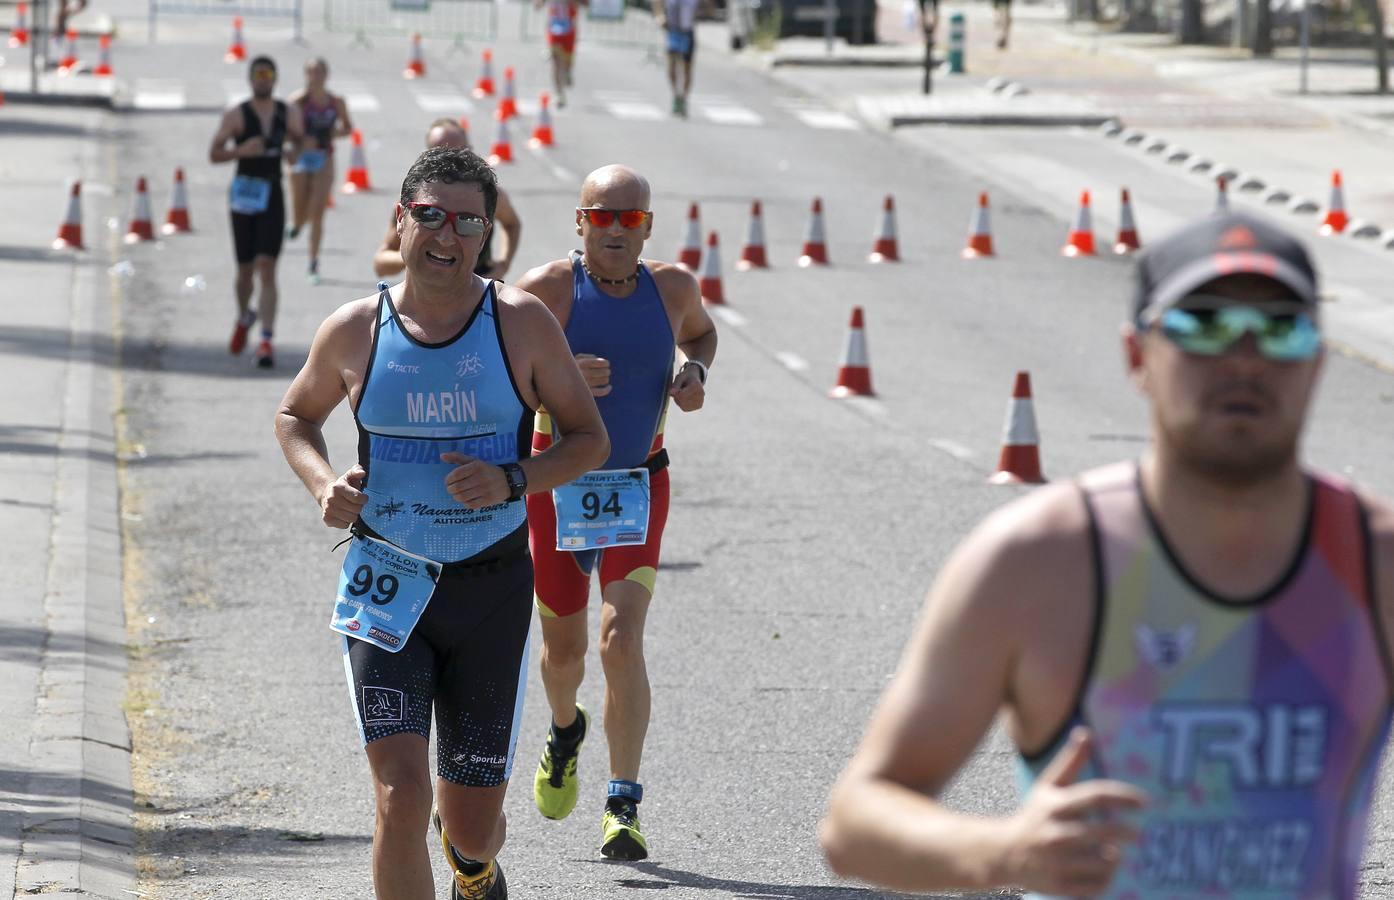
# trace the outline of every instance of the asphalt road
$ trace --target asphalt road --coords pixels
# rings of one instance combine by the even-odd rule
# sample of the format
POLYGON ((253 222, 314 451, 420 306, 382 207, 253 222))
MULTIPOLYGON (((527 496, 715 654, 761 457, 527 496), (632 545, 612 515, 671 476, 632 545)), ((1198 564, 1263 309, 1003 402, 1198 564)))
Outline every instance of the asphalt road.
MULTIPOLYGON (((629 162, 655 185, 653 257, 675 256, 688 202, 701 200, 704 226, 721 232, 729 309, 704 411, 670 417, 674 502, 647 643, 655 700, 642 781, 653 860, 629 866, 603 862, 596 851, 605 774, 601 741, 590 742, 581 760, 582 803, 566 822, 546 822, 533 810, 529 782, 546 726, 545 702, 535 673, 529 687, 503 859, 515 897, 558 898, 663 891, 665 897, 857 898, 883 895, 837 882, 824 868, 813 837, 829 785, 851 752, 940 561, 978 518, 1019 491, 987 486, 1014 372, 1031 371, 1046 474, 1054 478, 1142 450, 1146 411, 1123 377, 1117 332, 1131 284, 1125 261, 1059 259, 1064 204, 1040 196, 1059 168, 1026 137, 956 132, 951 156, 929 131, 907 141, 857 127, 815 127, 801 112, 834 106, 702 47, 692 121, 670 121, 663 71, 640 52, 583 43, 576 93, 556 119, 559 147, 538 158, 514 131, 518 162, 501 173, 526 225, 518 269, 564 255, 575 243, 570 219, 579 177, 601 163, 629 162), (827 399, 853 305, 865 307, 876 400, 827 399), (992 186, 999 260, 969 264, 957 259, 977 190, 992 186), (764 201, 771 272, 731 273, 752 198, 764 201), (793 267, 813 195, 826 204, 832 268, 812 271, 793 267), (884 194, 896 195, 904 264, 875 267, 865 263, 884 194)), ((369 261, 400 179, 443 101, 420 93, 464 94, 475 74, 471 56, 433 56, 425 85, 401 81, 405 49, 381 40, 368 52, 310 30, 310 47, 268 44, 290 89, 308 52, 329 56, 332 85, 375 98, 357 111, 377 192, 335 199, 318 288, 303 281, 304 243, 286 245, 276 371, 262 373, 224 349, 232 317, 231 250, 222 198, 231 170, 204 163, 206 146, 238 67, 222 66, 217 39, 159 44, 128 61, 127 77, 185 84, 187 108, 115 117, 118 200, 139 173, 151 177, 160 211, 170 171, 187 167, 196 234, 127 250, 134 273, 117 281, 124 339, 126 589, 133 655, 129 710, 135 735, 142 894, 166 898, 368 897, 371 786, 345 695, 338 648, 326 626, 339 559, 308 495, 282 462, 270 418, 318 323, 339 304, 372 291, 369 261)), ((1331 355, 1306 447, 1310 461, 1394 497, 1389 415, 1394 409, 1394 374, 1359 357, 1331 355)), ((951 791, 952 802, 986 814, 1011 808, 1010 747, 994 735, 951 791)), ((519 68, 519 98, 532 99, 547 80, 541 47, 501 39, 495 56, 519 68)), ((1385 896, 1391 812, 1382 789, 1363 898, 1385 896)), ((345 469, 353 457, 352 420, 341 411, 329 424, 332 460, 345 469)), ((1174 175, 1159 170, 1134 190, 1180 196, 1174 175)), ((494 139, 484 108, 467 109, 478 146, 494 139)), ((593 658, 581 701, 600 708, 599 663, 593 658)))

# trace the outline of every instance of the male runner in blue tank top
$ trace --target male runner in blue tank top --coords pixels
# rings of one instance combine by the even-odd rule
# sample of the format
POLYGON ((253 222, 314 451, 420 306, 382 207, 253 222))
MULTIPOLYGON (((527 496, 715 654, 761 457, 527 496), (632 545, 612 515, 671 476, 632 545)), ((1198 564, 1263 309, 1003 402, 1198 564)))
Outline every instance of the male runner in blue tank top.
POLYGON ((1076 481, 1039 489, 996 512, 955 551, 930 594, 921 621, 861 746, 832 794, 821 840, 835 871, 903 891, 1026 889, 1031 897, 1100 897, 1114 900, 1355 900, 1376 772, 1391 713, 1389 618, 1394 614, 1394 509, 1300 464, 1298 444, 1322 361, 1316 272, 1303 246, 1265 220, 1229 213, 1211 216, 1152 246, 1138 263, 1138 290, 1123 341, 1130 377, 1149 400, 1154 443, 1141 460, 1090 471, 1076 481), (1017 748, 1023 803, 1012 816, 993 818, 955 813, 936 800, 1000 713, 1017 748))
MULTIPOLYGON (((591 573, 598 567, 602 602, 599 649, 606 680, 604 723, 610 754, 610 779, 602 822, 601 853, 610 858, 640 860, 649 854, 636 809, 644 793, 637 777, 649 719, 650 693, 643 653, 643 630, 655 583, 669 494, 666 451, 661 444, 668 399, 685 412, 702 408, 706 378, 717 347, 717 335, 693 276, 677 266, 639 259, 652 227, 649 184, 637 171, 618 165, 598 169, 584 180, 575 222, 585 250, 528 272, 518 285, 539 297, 556 316, 596 399, 612 443, 604 471, 624 470, 649 479, 650 501, 646 535, 629 534, 632 543, 574 552, 559 550, 558 516, 552 498, 540 493, 529 498, 529 522, 543 637, 541 672, 554 719, 534 782, 537 807, 547 818, 564 819, 577 802, 577 757, 590 720, 575 698, 583 677, 588 636, 586 611, 591 573)), ((534 451, 549 452, 555 427, 541 412, 533 442, 534 451)), ((600 521, 599 493, 583 518, 600 521)), ((605 508, 623 509, 619 494, 610 494, 605 508)))
POLYGON ((404 179, 397 214, 406 268, 403 283, 340 307, 319 328, 306 363, 285 396, 275 425, 288 462, 319 503, 325 525, 353 530, 332 626, 342 637, 346 675, 377 793, 372 875, 379 900, 428 900, 436 895, 423 840, 432 805, 427 749, 434 706, 437 742, 436 825, 454 875, 452 897, 503 900, 508 892, 496 856, 506 836, 503 803, 523 703, 532 583, 523 495, 564 484, 605 461, 609 445, 600 416, 554 317, 533 295, 474 275, 474 263, 495 211, 497 186, 493 170, 469 150, 438 148, 423 152, 404 179), (346 396, 359 428, 359 461, 341 475, 329 463, 321 425, 346 396), (526 446, 534 411, 545 403, 562 435, 548 453, 530 457, 526 446))

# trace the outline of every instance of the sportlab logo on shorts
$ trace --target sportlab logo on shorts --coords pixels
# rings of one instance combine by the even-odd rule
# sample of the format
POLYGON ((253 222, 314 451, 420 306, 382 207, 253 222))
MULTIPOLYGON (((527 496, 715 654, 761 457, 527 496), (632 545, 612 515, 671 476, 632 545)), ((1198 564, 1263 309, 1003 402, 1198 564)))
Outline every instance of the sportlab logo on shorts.
POLYGON ((459 765, 489 766, 495 768, 505 767, 507 763, 506 757, 497 755, 488 756, 475 753, 468 754, 464 753, 459 753, 452 758, 452 762, 459 765))
POLYGON ((371 724, 395 722, 399 723, 403 721, 405 696, 402 691, 385 687, 366 686, 362 687, 364 718, 365 724, 371 724))

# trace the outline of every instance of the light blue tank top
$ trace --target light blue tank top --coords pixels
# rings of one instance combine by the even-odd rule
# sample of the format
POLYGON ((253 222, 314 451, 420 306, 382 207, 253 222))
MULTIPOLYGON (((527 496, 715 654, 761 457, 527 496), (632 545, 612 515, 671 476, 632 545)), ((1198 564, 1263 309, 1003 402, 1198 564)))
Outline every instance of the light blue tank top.
POLYGON ((521 500, 470 511, 456 502, 445 488, 445 478, 457 464, 440 461, 440 454, 455 451, 496 465, 516 461, 525 456, 532 412, 523 401, 513 379, 498 320, 494 284, 489 284, 477 309, 458 335, 440 344, 424 344, 406 332, 384 283, 380 288, 379 309, 370 358, 355 414, 359 432, 359 461, 368 473, 366 487, 370 498, 359 519, 371 532, 406 550, 445 564, 479 556, 492 557, 526 545, 526 509, 521 500))

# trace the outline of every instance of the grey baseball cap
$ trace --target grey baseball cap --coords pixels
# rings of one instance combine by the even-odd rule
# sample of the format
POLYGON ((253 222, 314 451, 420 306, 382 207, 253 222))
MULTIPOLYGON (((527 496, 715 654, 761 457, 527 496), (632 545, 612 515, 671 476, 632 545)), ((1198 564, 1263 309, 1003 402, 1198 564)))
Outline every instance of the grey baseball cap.
POLYGON ((1255 275, 1268 278, 1288 289, 1297 301, 1317 306, 1319 299, 1317 271, 1306 248, 1286 231, 1262 219, 1241 213, 1225 212, 1212 215, 1188 225, 1148 248, 1139 256, 1136 269, 1137 281, 1133 306, 1134 320, 1138 322, 1149 309, 1171 306, 1204 284, 1227 275, 1255 275))

